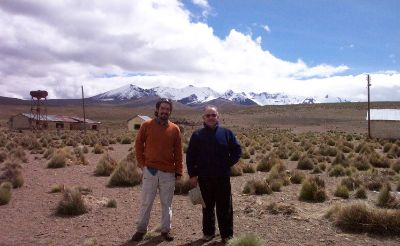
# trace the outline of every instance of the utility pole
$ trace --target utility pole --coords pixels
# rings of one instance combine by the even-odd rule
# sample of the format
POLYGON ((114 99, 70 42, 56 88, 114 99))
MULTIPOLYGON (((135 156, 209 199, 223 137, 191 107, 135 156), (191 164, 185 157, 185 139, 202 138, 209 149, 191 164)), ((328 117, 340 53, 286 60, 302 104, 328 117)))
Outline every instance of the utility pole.
POLYGON ((370 121, 370 85, 371 87, 370 80, 370 76, 371 75, 367 74, 367 80, 368 96, 368 137, 370 140, 371 136, 370 121))
POLYGON ((83 123, 85 136, 86 134, 86 120, 85 109, 84 96, 83 85, 81 86, 82 92, 82 101, 83 113, 83 117, 84 121, 83 123))

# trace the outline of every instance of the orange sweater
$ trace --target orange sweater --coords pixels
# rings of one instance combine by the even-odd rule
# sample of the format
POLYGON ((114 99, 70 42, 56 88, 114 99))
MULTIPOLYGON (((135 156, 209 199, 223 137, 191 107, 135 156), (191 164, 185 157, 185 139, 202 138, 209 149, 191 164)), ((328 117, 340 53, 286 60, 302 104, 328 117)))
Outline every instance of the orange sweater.
POLYGON ((177 125, 168 121, 168 125, 162 125, 158 123, 153 119, 143 123, 136 138, 135 145, 136 158, 138 162, 138 166, 142 168, 146 166, 152 167, 165 172, 178 173, 176 174, 182 175, 183 171, 182 156, 183 156, 180 131, 177 125))

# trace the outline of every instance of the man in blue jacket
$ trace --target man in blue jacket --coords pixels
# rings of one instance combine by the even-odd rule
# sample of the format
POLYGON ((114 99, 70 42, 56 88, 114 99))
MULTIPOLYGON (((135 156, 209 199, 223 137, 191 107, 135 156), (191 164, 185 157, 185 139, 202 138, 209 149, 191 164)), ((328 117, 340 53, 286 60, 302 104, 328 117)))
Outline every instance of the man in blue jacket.
POLYGON ((219 126, 218 122, 219 116, 216 106, 206 106, 203 113, 204 127, 194 132, 191 137, 187 152, 186 160, 188 172, 192 186, 199 186, 206 206, 203 210, 203 240, 209 241, 215 237, 215 207, 222 242, 226 243, 229 239, 233 237, 233 215, 232 200, 230 178, 230 167, 237 163, 241 155, 241 147, 231 130, 219 126))

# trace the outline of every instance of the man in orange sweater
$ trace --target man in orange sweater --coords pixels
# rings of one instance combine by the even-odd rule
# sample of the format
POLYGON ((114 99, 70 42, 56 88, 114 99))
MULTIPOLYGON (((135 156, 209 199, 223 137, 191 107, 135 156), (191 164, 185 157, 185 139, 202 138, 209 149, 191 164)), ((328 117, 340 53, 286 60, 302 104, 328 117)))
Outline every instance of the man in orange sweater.
POLYGON ((167 241, 172 241, 174 238, 170 232, 171 228, 172 207, 171 207, 175 186, 175 180, 180 178, 183 172, 181 136, 180 131, 178 126, 168 120, 172 110, 172 102, 167 99, 161 99, 156 103, 155 119, 150 120, 143 123, 136 138, 135 145, 136 158, 139 166, 143 170, 142 191, 142 201, 138 220, 137 231, 132 237, 131 241, 141 241, 147 231, 147 227, 149 222, 151 209, 158 189, 162 208, 161 225, 161 235, 167 241))

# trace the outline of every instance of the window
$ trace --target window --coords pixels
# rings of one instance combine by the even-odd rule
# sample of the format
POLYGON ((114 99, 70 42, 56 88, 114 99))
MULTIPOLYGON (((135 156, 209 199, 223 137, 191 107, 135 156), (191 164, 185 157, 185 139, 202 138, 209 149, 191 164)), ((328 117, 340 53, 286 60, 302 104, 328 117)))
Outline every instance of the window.
POLYGON ((139 130, 141 125, 142 124, 134 124, 134 130, 139 130))

